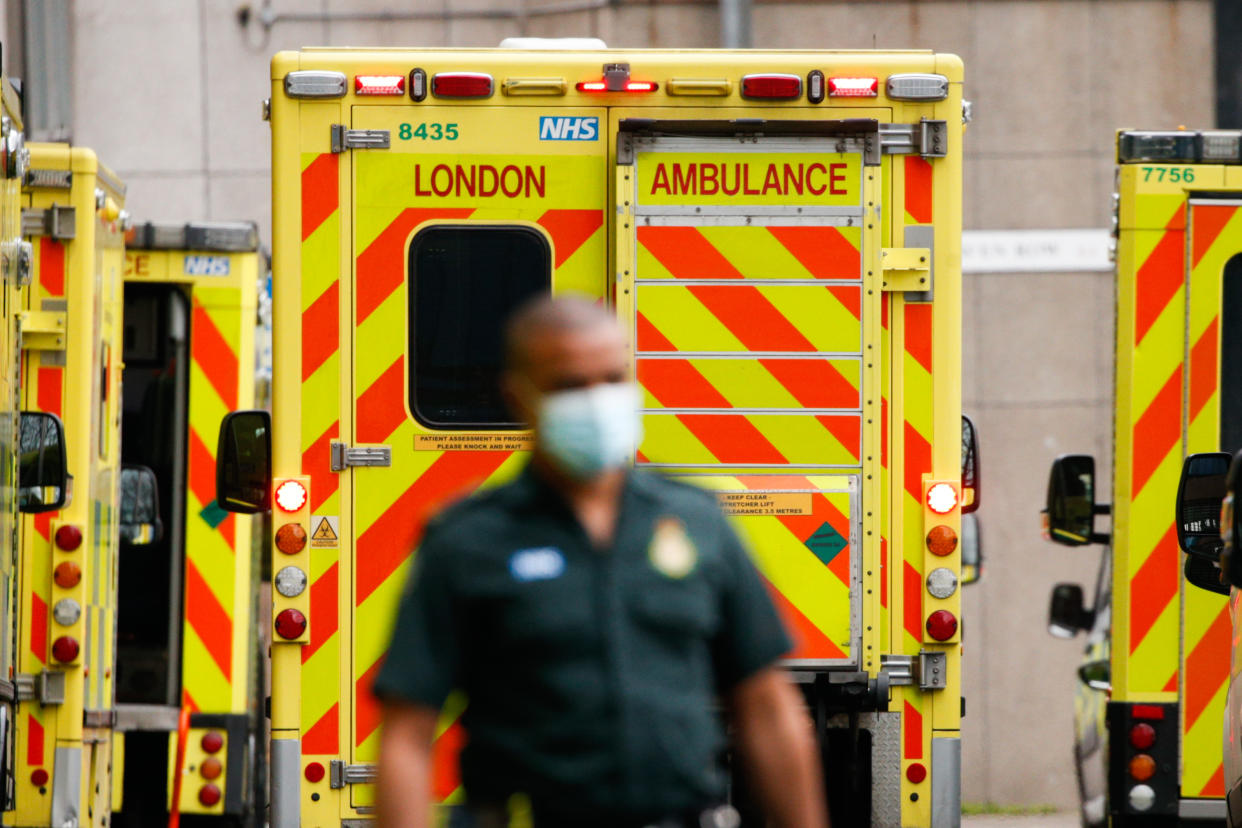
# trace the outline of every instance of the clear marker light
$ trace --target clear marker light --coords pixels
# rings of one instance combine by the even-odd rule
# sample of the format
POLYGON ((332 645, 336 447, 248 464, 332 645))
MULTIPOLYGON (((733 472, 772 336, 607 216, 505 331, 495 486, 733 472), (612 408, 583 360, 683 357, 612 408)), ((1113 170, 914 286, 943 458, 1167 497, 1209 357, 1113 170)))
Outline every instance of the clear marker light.
POLYGON ((287 598, 295 598, 304 592, 308 581, 306 573, 301 569, 295 566, 286 566, 279 570, 274 579, 276 590, 283 596, 287 598))
POLYGON ((958 582, 956 575, 952 570, 945 567, 939 567, 932 570, 927 577, 927 589, 932 596, 939 599, 945 599, 953 595, 957 588, 958 582))

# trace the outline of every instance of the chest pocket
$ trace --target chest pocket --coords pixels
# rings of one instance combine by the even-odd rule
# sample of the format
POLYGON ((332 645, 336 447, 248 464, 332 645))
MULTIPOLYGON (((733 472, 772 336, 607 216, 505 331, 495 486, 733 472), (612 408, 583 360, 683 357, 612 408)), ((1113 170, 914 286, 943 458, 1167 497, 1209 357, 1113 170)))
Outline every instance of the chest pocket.
POLYGON ((649 634, 657 636, 668 643, 680 641, 710 640, 714 635, 719 623, 719 615, 713 593, 707 584, 696 578, 676 580, 654 575, 631 596, 629 604, 635 621, 649 634))

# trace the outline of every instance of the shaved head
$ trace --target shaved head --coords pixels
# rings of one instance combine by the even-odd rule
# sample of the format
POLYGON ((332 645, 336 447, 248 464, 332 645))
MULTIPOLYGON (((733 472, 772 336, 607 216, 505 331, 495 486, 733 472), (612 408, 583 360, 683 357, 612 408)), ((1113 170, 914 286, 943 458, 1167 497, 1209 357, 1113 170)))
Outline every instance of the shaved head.
POLYGON ((561 337, 572 334, 597 334, 614 337, 620 344, 622 337, 615 316, 601 305, 584 297, 541 295, 519 307, 507 322, 504 339, 504 352, 506 371, 522 374, 528 373, 534 355, 545 337, 561 337))
POLYGON ((541 296, 520 307, 511 317, 505 329, 504 346, 505 368, 502 378, 502 391, 511 410, 519 421, 538 426, 537 400, 540 395, 601 384, 626 382, 630 373, 630 357, 623 333, 612 312, 588 298, 568 296, 541 296))

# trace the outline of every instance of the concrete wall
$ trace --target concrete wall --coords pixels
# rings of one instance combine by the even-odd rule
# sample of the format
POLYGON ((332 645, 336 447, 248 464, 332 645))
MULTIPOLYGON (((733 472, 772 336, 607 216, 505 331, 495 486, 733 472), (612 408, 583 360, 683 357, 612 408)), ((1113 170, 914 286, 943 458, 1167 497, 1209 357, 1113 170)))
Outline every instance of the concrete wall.
MULTIPOLYGON (((965 800, 1072 806, 1076 794, 1070 760, 1072 695, 1081 644, 1052 640, 1045 632, 1046 600, 1054 581, 1094 582, 1099 550, 1071 551, 1040 541, 1037 521, 1048 463, 1060 451, 1092 451, 1109 469, 1112 287, 1108 274, 970 276, 965 292, 965 399, 982 432, 986 504, 980 514, 987 556, 986 579, 966 592, 965 800)), ((1112 131, 1118 127, 1210 126, 1213 114, 1212 10, 1208 0, 963 0, 956 2, 757 3, 752 20, 756 47, 934 48, 964 57, 977 120, 969 130, 965 217, 968 229, 1106 227, 1110 213, 1112 131)), ((130 183, 129 207, 137 217, 259 219, 269 240, 269 129, 259 118, 259 103, 268 93, 268 59, 275 50, 312 45, 495 45, 505 35, 599 35, 615 46, 715 46, 719 29, 715 5, 646 5, 534 20, 524 30, 505 22, 401 23, 279 23, 267 34, 254 23, 243 29, 235 19, 239 0, 185 2, 76 0, 76 139, 91 146, 130 183)), ((277 11, 333 11, 456 7, 447 0, 276 0, 277 11)), ((508 0, 476 0, 468 6, 509 7, 508 0)))

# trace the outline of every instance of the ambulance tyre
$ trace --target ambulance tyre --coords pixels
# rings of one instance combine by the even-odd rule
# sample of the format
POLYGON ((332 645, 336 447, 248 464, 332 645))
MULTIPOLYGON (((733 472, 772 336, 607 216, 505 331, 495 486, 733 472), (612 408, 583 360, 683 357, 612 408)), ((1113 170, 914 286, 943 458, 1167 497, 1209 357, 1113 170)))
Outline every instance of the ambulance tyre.
POLYGON ((1078 811, 1082 828, 1107 828, 1107 815, 1102 821, 1091 821, 1086 812, 1086 802, 1087 794, 1083 777, 1082 761, 1079 755, 1077 747, 1074 748, 1074 767, 1079 799, 1078 811))

